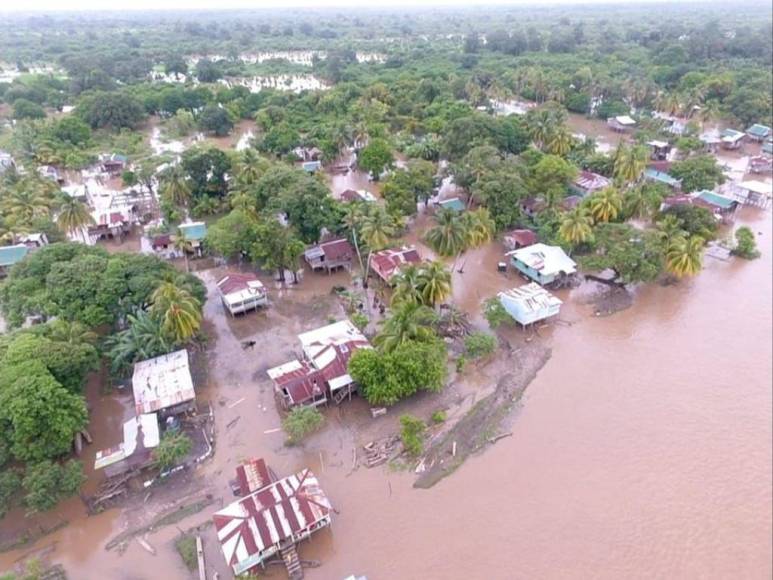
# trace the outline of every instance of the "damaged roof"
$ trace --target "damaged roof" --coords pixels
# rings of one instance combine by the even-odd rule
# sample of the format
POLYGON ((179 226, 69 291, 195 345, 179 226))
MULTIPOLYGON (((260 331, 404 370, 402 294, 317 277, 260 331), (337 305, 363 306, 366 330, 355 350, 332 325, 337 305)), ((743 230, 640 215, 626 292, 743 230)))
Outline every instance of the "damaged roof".
POLYGON ((195 399, 195 393, 190 372, 188 355, 187 350, 183 349, 172 353, 136 363, 134 368, 132 384, 137 414, 150 413, 195 399))

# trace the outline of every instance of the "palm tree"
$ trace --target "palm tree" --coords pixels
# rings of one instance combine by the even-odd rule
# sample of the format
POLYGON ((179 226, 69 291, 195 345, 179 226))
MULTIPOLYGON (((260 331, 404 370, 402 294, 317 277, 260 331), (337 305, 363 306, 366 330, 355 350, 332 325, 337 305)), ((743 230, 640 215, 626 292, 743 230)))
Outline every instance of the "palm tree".
POLYGON ((391 304, 396 305, 402 303, 423 304, 421 271, 418 266, 414 264, 406 264, 392 279, 393 289, 391 299, 391 304))
POLYGON ((360 234, 362 239, 368 247, 368 257, 363 282, 367 286, 367 281, 369 273, 371 257, 374 251, 378 251, 384 248, 388 245, 390 238, 395 234, 395 224, 394 220, 386 211, 383 207, 375 204, 369 204, 368 208, 360 220, 360 234))
POLYGON ((667 214, 660 219, 657 224, 657 232, 665 247, 668 247, 675 238, 686 235, 682 227, 682 222, 675 215, 667 214))
POLYGON ((143 310, 127 316, 128 328, 107 338, 106 343, 108 357, 110 358, 112 371, 117 375, 121 375, 130 370, 132 364, 141 360, 145 360, 171 352, 177 346, 162 328, 161 322, 143 310))
POLYGON ((442 256, 455 256, 467 246, 467 235, 465 226, 459 214, 452 210, 444 208, 441 208, 436 215, 437 225, 432 228, 427 232, 426 237, 429 244, 442 256))
POLYGON ((714 99, 710 99, 702 106, 699 117, 705 129, 706 124, 715 121, 719 118, 721 113, 718 101, 714 99))
POLYGON ((447 270, 441 262, 433 261, 425 265, 420 272, 419 277, 421 288, 422 300, 425 305, 433 307, 447 299, 451 294, 451 272, 447 270))
POLYGON ((168 170, 162 179, 161 193, 169 199, 175 206, 183 208, 187 206, 191 199, 192 192, 185 174, 180 166, 174 166, 168 170))
POLYGON ((37 218, 47 218, 55 204, 55 200, 51 193, 50 188, 32 179, 23 179, 2 194, 2 211, 17 222, 25 224, 29 224, 37 218))
POLYGON ((201 303, 187 291, 178 287, 172 282, 167 281, 160 284, 151 297, 152 304, 150 312, 161 321, 161 328, 178 343, 184 343, 194 336, 200 327, 202 318, 201 303))
POLYGON ((527 128, 529 135, 535 143, 539 149, 543 149, 544 145, 551 137, 555 131, 555 120, 550 110, 546 109, 542 109, 535 112, 527 121, 527 128))
POLYGON ((625 183, 633 183, 638 181, 642 175, 646 167, 647 161, 647 149, 639 145, 627 146, 621 144, 615 154, 614 167, 614 171, 615 177, 625 183))
POLYGON ((262 176, 266 169, 267 163, 261 159, 255 150, 251 148, 247 148, 241 153, 241 157, 237 165, 237 179, 244 184, 254 184, 262 176))
POLYGON ((434 314, 430 309, 423 305, 406 302, 399 305, 393 309, 392 314, 385 322, 381 331, 374 340, 375 345, 384 352, 390 352, 400 345, 410 340, 419 341, 426 341, 433 337, 434 333, 430 325, 434 319, 434 314))
POLYGON ((68 195, 65 195, 59 205, 59 212, 56 219, 57 226, 64 232, 71 235, 79 231, 85 238, 84 228, 95 222, 87 206, 78 200, 68 195))
POLYGON ((489 210, 485 208, 479 208, 478 210, 465 212, 460 218, 464 228, 465 243, 463 249, 479 247, 484 244, 490 242, 493 238, 496 227, 494 220, 490 216, 489 210))
POLYGON ((589 203, 590 213, 595 222, 599 223, 612 221, 618 217, 622 209, 622 199, 618 190, 613 187, 607 187, 592 195, 589 199, 589 203))
POLYGON ((659 189, 655 187, 638 186, 626 191, 624 198, 624 203, 625 213, 629 216, 642 219, 650 217, 659 207, 662 201, 663 197, 659 189))
POLYGON ((97 340, 97 334, 92 331, 86 326, 80 322, 76 321, 68 321, 60 318, 51 322, 48 326, 48 338, 57 342, 63 342, 75 345, 84 344, 95 344, 97 340))
POLYGON ((361 272, 365 272, 365 268, 362 257, 358 237, 358 225, 364 213, 365 213, 364 202, 351 202, 346 207, 346 213, 344 216, 343 223, 350 232, 360 266, 361 272))
POLYGON ((180 228, 178 228, 177 234, 174 238, 173 242, 174 248, 180 252, 184 258, 186 272, 190 272, 189 268, 188 253, 189 249, 191 249, 191 243, 187 238, 185 232, 180 228))
POLYGON ((547 151, 552 154, 564 157, 572 150, 573 138, 571 134, 565 127, 562 126, 557 128, 548 139, 547 146, 547 151))
POLYGON ((676 277, 680 278, 697 274, 701 269, 704 244, 704 239, 699 236, 692 236, 688 238, 684 236, 678 236, 671 241, 668 247, 666 254, 666 269, 676 277))
POLYGON ((298 275, 299 261, 306 249, 306 245, 298 238, 293 236, 284 247, 284 254, 283 259, 287 264, 291 266, 293 275, 293 283, 298 285, 298 275))
POLYGON ((593 233, 592 227, 593 221, 587 208, 578 205, 575 209, 565 214, 559 228, 559 236, 567 243, 573 245, 581 244, 591 240, 593 233))

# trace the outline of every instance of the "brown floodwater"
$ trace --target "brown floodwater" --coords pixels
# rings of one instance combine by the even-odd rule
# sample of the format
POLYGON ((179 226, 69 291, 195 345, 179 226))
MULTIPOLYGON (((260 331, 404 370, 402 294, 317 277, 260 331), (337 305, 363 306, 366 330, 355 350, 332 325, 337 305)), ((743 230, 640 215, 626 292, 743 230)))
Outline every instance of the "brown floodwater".
MULTIPOLYGON (((672 286, 649 285, 638 290, 633 307, 610 317, 595 317, 581 290, 561 291, 563 321, 539 337, 552 347, 553 356, 529 387, 510 424, 513 435, 466 462, 458 471, 429 490, 412 489, 413 475, 384 468, 351 470, 351 451, 371 429, 394 429, 401 409, 372 421, 362 400, 327 411, 327 427, 301 447, 284 447, 266 369, 294 357, 297 333, 322 324, 339 313, 329 288, 349 283, 347 274, 306 275, 299 287, 279 288, 266 276, 272 302, 270 309, 233 320, 225 316, 212 284, 221 270, 201 272, 211 294, 205 311, 211 336, 210 379, 198 387, 200 398, 213 402, 218 438, 214 459, 187 476, 223 501, 230 501, 227 482, 239 460, 262 455, 282 475, 308 465, 315 470, 338 511, 332 529, 320 532, 300 548, 302 558, 321 560, 322 567, 306 571, 310 579, 339 579, 356 572, 371 579, 482 578, 732 578, 771 578, 773 518, 771 343, 773 279, 771 212, 743 209, 737 219, 753 228, 763 255, 756 261, 706 259, 701 275, 672 286), (255 349, 243 352, 239 341, 256 339, 255 349)), ((47 549, 49 560, 64 564, 72 578, 171 579, 190 577, 172 547, 177 530, 173 525, 147 537, 159 552, 153 557, 132 541, 123 554, 103 550, 105 543, 126 526, 125 514, 116 509, 87 519, 72 499, 59 514, 73 523, 22 550, 0 555, 0 570, 35 550, 47 549)), ((476 314, 480 301, 519 281, 495 271, 502 247, 495 244, 460 257, 454 277, 454 301, 467 311, 476 314)), ((210 530, 205 536, 208 569, 229 577, 210 530)), ((214 506, 177 524, 181 530, 208 521, 214 506)), ((430 223, 421 215, 410 241, 421 245, 420 234, 430 223)), ((114 405, 119 415, 124 404, 94 395, 94 405, 114 405)), ((117 432, 120 422, 97 426, 98 432, 117 432)), ((743 156, 732 154, 725 159, 741 168, 743 156)), ((270 577, 284 577, 275 568, 270 577)))

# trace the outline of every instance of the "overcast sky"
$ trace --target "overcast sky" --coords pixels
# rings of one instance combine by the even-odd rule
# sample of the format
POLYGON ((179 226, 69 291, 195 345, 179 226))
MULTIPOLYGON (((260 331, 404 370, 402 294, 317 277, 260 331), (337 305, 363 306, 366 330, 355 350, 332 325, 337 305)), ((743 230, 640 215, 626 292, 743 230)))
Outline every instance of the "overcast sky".
POLYGON ((372 3, 361 0, 111 0, 107 3, 103 0, 0 0, 0 11, 39 11, 43 12, 77 10, 204 10, 278 8, 307 7, 349 7, 381 9, 390 7, 451 6, 461 7, 511 4, 517 5, 562 4, 632 3, 640 4, 644 1, 665 1, 663 0, 380 0, 372 3))

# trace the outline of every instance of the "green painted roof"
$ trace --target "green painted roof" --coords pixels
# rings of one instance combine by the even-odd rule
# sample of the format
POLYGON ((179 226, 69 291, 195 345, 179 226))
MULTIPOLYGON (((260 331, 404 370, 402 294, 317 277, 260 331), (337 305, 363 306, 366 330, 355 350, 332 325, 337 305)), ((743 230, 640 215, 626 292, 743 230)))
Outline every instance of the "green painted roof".
POLYGON ((670 174, 656 170, 657 169, 647 168, 644 173, 645 177, 668 185, 674 187, 680 185, 681 181, 671 176, 670 174))
POLYGON ((728 209, 732 207, 736 202, 735 201, 707 190, 702 190, 704 191, 699 192, 697 197, 710 204, 719 207, 723 209, 728 209))
POLYGON ((771 131, 770 127, 765 126, 760 124, 755 124, 748 128, 746 132, 753 135, 757 137, 766 137, 771 131))
POLYGON ((738 138, 744 135, 744 133, 743 132, 728 128, 722 131, 721 136, 722 137, 738 138))
POLYGON ((207 228, 205 222, 195 222, 197 223, 182 224, 178 227, 182 232, 187 240, 194 241, 198 241, 203 240, 207 232, 207 228))
POLYGON ((25 257, 29 250, 28 247, 22 244, 0 247, 0 266, 10 266, 20 261, 25 257))
POLYGON ((452 210, 457 212, 461 212, 465 210, 465 206, 463 202, 458 198, 451 198, 438 202, 441 207, 452 210))

